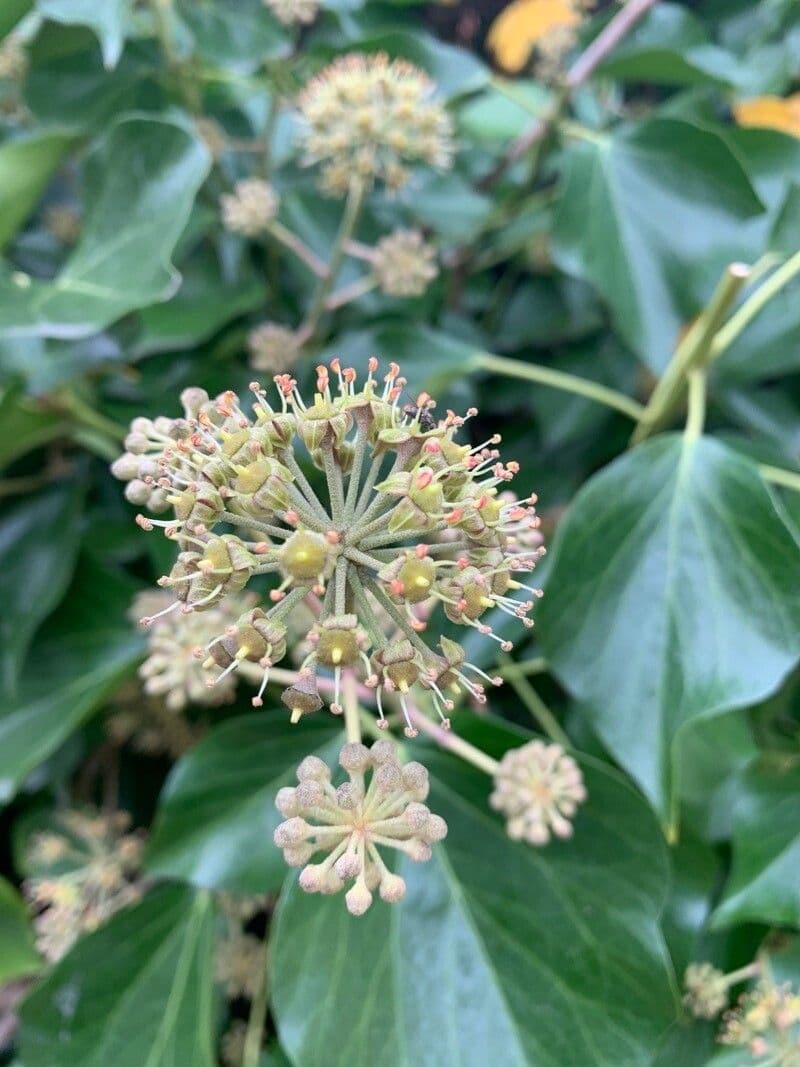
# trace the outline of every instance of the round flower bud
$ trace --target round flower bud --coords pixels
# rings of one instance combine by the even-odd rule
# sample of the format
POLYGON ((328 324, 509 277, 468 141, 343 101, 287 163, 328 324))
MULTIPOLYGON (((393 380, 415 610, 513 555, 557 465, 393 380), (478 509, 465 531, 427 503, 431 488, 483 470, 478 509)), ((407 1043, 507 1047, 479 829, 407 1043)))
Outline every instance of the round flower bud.
POLYGON ((347 908, 350 913, 355 916, 361 916, 367 911, 371 904, 373 898, 364 881, 357 881, 354 885, 345 895, 345 899, 347 908))

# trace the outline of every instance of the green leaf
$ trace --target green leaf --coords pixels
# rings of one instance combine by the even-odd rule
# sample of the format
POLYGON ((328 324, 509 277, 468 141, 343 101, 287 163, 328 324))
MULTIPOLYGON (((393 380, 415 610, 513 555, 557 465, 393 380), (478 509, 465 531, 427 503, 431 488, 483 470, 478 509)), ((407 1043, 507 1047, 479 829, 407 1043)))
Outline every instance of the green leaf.
POLYGON ((33 5, 33 0, 5 0, 0 13, 0 38, 5 36, 22 18, 29 10, 33 5))
POLYGON ((181 879, 203 887, 224 888, 244 893, 261 893, 279 888, 286 872, 280 852, 272 844, 271 835, 281 818, 273 804, 277 789, 293 780, 293 771, 306 754, 316 751, 328 756, 332 740, 341 731, 323 718, 292 727, 282 709, 239 717, 216 727, 176 765, 162 793, 148 853, 147 868, 153 875, 181 879))
MULTIPOLYGON (((348 915, 341 895, 322 897, 303 894, 294 884, 281 901, 271 944, 273 1007, 281 1040, 295 1067, 359 1067, 374 1064, 379 1046, 393 1066, 437 1063, 481 1067, 493 1062, 508 1067, 644 1066, 675 1012, 670 977, 658 921, 667 874, 664 848, 652 816, 628 785, 593 760, 583 762, 590 798, 576 819, 574 837, 540 850, 508 840, 501 821, 489 813, 487 798, 491 785, 486 776, 441 754, 426 751, 421 757, 432 771, 431 809, 446 818, 450 832, 427 864, 400 863, 397 871, 407 880, 408 892, 402 904, 389 906, 377 901, 361 919, 348 915)), ((520 738, 488 722, 481 727, 507 746, 520 738)))
POLYGON ((79 566, 63 606, 41 630, 22 676, 18 698, 0 706, 0 804, 10 800, 32 770, 54 753, 98 707, 104 699, 133 668, 141 656, 144 638, 132 628, 125 616, 135 586, 115 573, 83 561, 79 566))
POLYGON ((36 207, 50 179, 68 150, 75 141, 75 136, 67 132, 41 130, 17 139, 7 141, 0 146, 0 248, 4 247, 36 207))
POLYGON ((712 44, 702 24, 691 12, 676 4, 662 3, 651 10, 641 24, 633 30, 602 64, 601 72, 611 77, 665 85, 725 84, 736 85, 742 78, 742 58, 712 44))
POLYGON ((587 706, 593 725, 613 754, 634 777, 665 819, 674 819, 674 741, 691 721, 757 702, 776 688, 800 655, 800 603, 793 594, 800 582, 800 557, 795 540, 774 509, 772 500, 754 465, 713 440, 704 437, 692 443, 677 435, 665 435, 621 457, 589 482, 577 496, 555 539, 544 599, 537 612, 540 642, 559 679, 587 706))
POLYGON ((733 820, 733 864, 723 897, 713 916, 714 928, 751 921, 773 925, 800 926, 800 883, 797 878, 800 867, 800 765, 780 765, 776 758, 775 765, 762 764, 750 770, 738 780, 733 820))
POLYGON ((110 69, 115 67, 121 55, 124 42, 126 26, 131 14, 131 0, 103 0, 99 3, 94 0, 37 0, 37 9, 41 15, 61 24, 86 26, 93 30, 100 42, 105 68, 110 69))
POLYGON ((105 926, 78 943, 35 990, 22 1007, 21 1053, 27 1067, 109 1067, 212 1067, 217 1063, 212 1048, 212 959, 213 910, 209 895, 167 886, 151 893, 136 907, 119 913, 105 926))
POLYGON ((662 370, 684 324, 700 311, 726 264, 737 259, 753 260, 760 249, 753 247, 755 236, 742 229, 744 223, 764 210, 739 160, 723 139, 715 133, 675 119, 653 119, 592 141, 575 144, 565 153, 566 180, 553 231, 555 261, 562 269, 592 283, 607 300, 619 332, 653 370, 662 370))
MULTIPOLYGON (((11 383, 0 399, 0 469, 10 464, 13 460, 59 436, 65 426, 64 418, 53 412, 37 408, 34 401, 26 397, 21 382, 11 383)), ((2 367, 5 353, 0 353, 0 369, 8 369, 2 367)))
POLYGON ((80 537, 80 514, 84 493, 78 482, 72 481, 52 488, 31 497, 23 498, 5 512, 0 530, 0 602, 4 606, 0 616, 1 675, 3 691, 9 696, 16 691, 20 667, 34 634, 41 623, 59 602, 72 576, 80 537))
POLYGON ((83 337, 96 332, 133 309, 146 306, 170 297, 179 286, 179 278, 169 259, 186 222, 198 188, 209 170, 209 152, 185 127, 176 122, 137 115, 117 121, 87 163, 86 194, 88 210, 81 241, 58 277, 52 282, 13 277, 0 279, 0 333, 70 338, 83 337))
POLYGON ((19 977, 36 973, 41 967, 41 961, 35 949, 33 934, 26 905, 14 888, 4 879, 0 878, 0 984, 19 977))
POLYGON ((347 353, 347 362, 360 371, 365 370, 368 358, 376 353, 380 357, 392 359, 401 364, 404 376, 409 380, 408 391, 413 396, 426 389, 441 402, 443 390, 462 379, 478 351, 475 346, 419 323, 399 320, 380 323, 373 327, 340 336, 335 345, 321 355, 320 359, 328 359, 337 354, 347 353))
POLYGON ((199 256, 193 257, 184 269, 180 287, 172 299, 143 309, 139 316, 141 328, 136 340, 128 349, 129 358, 137 359, 156 353, 189 349, 213 336, 226 323, 240 315, 257 308, 263 303, 265 284, 253 271, 242 271, 241 276, 232 281, 223 277, 218 260, 210 251, 199 256))
POLYGON ((439 174, 425 171, 414 184, 413 190, 402 195, 417 220, 427 226, 445 242, 467 242, 479 232, 494 209, 492 199, 475 192, 471 184, 457 173, 439 174))
POLYGON ((129 43, 112 75, 105 69, 97 41, 88 30, 46 22, 29 47, 30 67, 24 86, 25 102, 39 122, 92 131, 101 123, 107 123, 112 115, 152 104, 155 88, 152 53, 147 50, 148 43, 129 43))
POLYGON ((287 56, 291 49, 290 37, 261 0, 178 0, 177 11, 194 36, 196 48, 200 55, 217 65, 229 67, 242 73, 255 72, 265 59, 287 56))

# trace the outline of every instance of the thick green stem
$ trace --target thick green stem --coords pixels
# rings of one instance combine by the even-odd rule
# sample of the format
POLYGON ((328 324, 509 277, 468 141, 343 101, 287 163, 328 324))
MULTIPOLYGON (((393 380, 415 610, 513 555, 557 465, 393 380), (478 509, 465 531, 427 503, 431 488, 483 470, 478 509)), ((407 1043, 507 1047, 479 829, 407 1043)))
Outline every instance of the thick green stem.
POLYGON ((770 301, 793 279, 800 273, 800 252, 797 252, 780 267, 749 297, 743 302, 741 306, 719 330, 713 340, 711 347, 711 358, 716 359, 726 350, 770 301))
POLYGON ((683 398, 690 372, 706 367, 713 357, 712 346, 715 337, 728 311, 749 275, 749 267, 743 264, 736 263, 730 265, 723 275, 709 303, 676 349, 670 362, 652 393, 631 439, 631 445, 640 443, 667 422, 674 413, 683 398))
POLYGON ((703 369, 695 369, 688 374, 688 397, 687 418, 685 426, 684 437, 687 442, 695 441, 702 435, 705 422, 707 383, 707 372, 703 369))
POLYGON ((577 376, 551 368, 494 355, 490 353, 478 353, 472 361, 472 367, 505 376, 524 380, 579 395, 614 409, 635 421, 640 419, 645 409, 636 401, 615 390, 577 376))

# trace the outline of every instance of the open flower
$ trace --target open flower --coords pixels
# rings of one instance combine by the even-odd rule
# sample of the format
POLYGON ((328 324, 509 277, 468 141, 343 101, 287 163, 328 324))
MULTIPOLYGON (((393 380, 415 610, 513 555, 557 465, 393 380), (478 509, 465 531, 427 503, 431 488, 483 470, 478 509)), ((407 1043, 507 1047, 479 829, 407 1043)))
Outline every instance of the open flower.
MULTIPOLYGON (((175 511, 173 519, 136 518, 145 530, 160 525, 180 549, 174 567, 159 583, 172 588, 176 600, 142 622, 158 626, 171 613, 215 612, 257 575, 275 575, 275 583, 263 605, 248 607, 204 642, 206 669, 219 668, 215 685, 224 685, 243 663, 264 671, 254 705, 260 706, 272 667, 287 653, 287 619, 308 599, 320 609, 305 638, 309 649, 296 681, 283 696, 294 722, 323 706, 316 679, 320 671, 333 676, 332 711, 340 713, 339 688, 342 671, 357 672, 375 693, 380 726, 385 726, 382 695, 395 693, 410 737, 417 735, 406 706, 406 696, 416 685, 429 694, 445 727, 454 696, 464 691, 479 702, 485 700, 483 683, 501 684, 468 662, 459 643, 441 636, 437 646, 422 639, 438 603, 452 622, 474 629, 510 650, 512 644, 496 635, 485 617, 495 608, 532 626, 529 614, 540 591, 518 580, 535 566, 545 549, 525 547, 525 534, 538 527, 533 498, 505 501, 498 496, 519 468, 498 458, 499 434, 473 447, 456 441, 466 419, 449 412, 437 422, 427 394, 409 406, 401 403, 404 381, 393 363, 380 386, 376 378, 377 360, 370 359, 367 379, 359 389, 356 372, 333 360, 334 387, 327 366, 318 366, 314 400, 306 403, 289 374, 276 375, 279 405, 269 404, 264 388, 253 382, 254 412, 248 416, 232 391, 211 400, 201 389, 185 390, 183 418, 134 421, 114 473, 143 486, 142 494, 160 492, 175 511), (324 475, 327 493, 317 495, 298 461, 306 453, 324 475), (222 523, 242 533, 216 532, 222 523)), ((168 662, 157 664, 171 677, 168 662)))
POLYGON ((511 838, 524 840, 533 845, 548 844, 552 834, 563 839, 572 835, 572 820, 579 804, 586 800, 587 795, 579 765, 557 744, 535 740, 505 753, 495 774, 495 788, 490 797, 490 806, 504 813, 507 819, 507 832, 511 838))
POLYGON ((278 826, 273 837, 290 866, 303 866, 298 884, 307 892, 329 894, 341 891, 347 883, 352 883, 345 896, 347 909, 354 915, 362 915, 371 905, 375 888, 383 900, 393 904, 404 897, 406 882, 387 867, 378 848, 388 848, 402 853, 415 862, 427 861, 431 855, 431 845, 443 839, 448 831, 444 820, 432 813, 423 802, 429 793, 427 769, 415 762, 403 766, 396 760, 394 746, 388 741, 378 741, 369 748, 359 743, 347 743, 340 752, 339 762, 349 779, 337 787, 332 784, 330 767, 314 755, 306 758, 297 769, 298 786, 280 789, 275 804, 287 819, 278 826), (317 852, 327 853, 322 862, 308 863, 317 852))
POLYGON ((321 163, 323 167, 323 184, 330 192, 343 193, 357 180, 367 187, 379 179, 395 190, 407 182, 409 163, 421 162, 437 168, 449 168, 453 155, 452 125, 446 109, 430 99, 435 86, 423 71, 403 59, 390 59, 384 52, 372 55, 351 54, 338 58, 310 81, 298 100, 302 120, 301 143, 307 164, 321 163))
POLYGON ((135 619, 152 618, 148 636, 148 655, 138 670, 147 696, 162 697, 168 710, 179 711, 191 704, 213 706, 232 701, 237 680, 231 674, 217 686, 209 687, 208 676, 196 654, 229 626, 235 625, 239 617, 257 602, 253 594, 235 594, 216 603, 205 613, 174 614, 169 609, 175 602, 174 594, 164 591, 146 591, 136 596, 130 613, 135 619))

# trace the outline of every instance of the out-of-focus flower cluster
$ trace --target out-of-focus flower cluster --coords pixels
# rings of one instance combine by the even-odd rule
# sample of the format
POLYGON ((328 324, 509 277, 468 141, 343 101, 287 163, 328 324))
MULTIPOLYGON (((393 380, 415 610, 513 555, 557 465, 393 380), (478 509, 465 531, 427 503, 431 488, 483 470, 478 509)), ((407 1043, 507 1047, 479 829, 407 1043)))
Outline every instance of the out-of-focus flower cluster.
MULTIPOLYGON (((223 686, 242 663, 258 664, 264 673, 254 704, 260 706, 272 667, 287 654, 287 617, 309 596, 322 606, 306 637, 311 650, 283 697, 294 721, 322 706, 317 680, 319 670, 334 675, 333 712, 340 712, 339 686, 342 669, 356 670, 375 694, 380 726, 386 725, 382 702, 385 693, 396 695, 410 736, 415 736, 405 697, 415 685, 428 694, 446 727, 453 693, 465 691, 478 701, 485 700, 482 681, 499 682, 467 662, 463 647, 442 635, 437 650, 421 639, 429 623, 429 602, 439 603, 450 621, 478 631, 510 650, 511 644, 496 635, 483 616, 495 608, 532 626, 529 613, 540 591, 519 581, 520 574, 533 569, 544 550, 525 543, 538 526, 533 497, 520 501, 499 498, 519 467, 499 460, 497 435, 474 447, 455 439, 465 420, 451 412, 437 422, 428 396, 407 407, 401 404, 404 380, 393 363, 380 386, 376 380, 377 360, 370 359, 367 381, 358 389, 356 373, 333 360, 334 388, 327 367, 317 368, 317 391, 307 404, 290 375, 276 375, 280 405, 272 406, 261 387, 253 383, 254 415, 246 415, 237 396, 229 391, 212 400, 200 389, 183 392, 184 415, 176 419, 133 420, 126 453, 111 469, 153 501, 175 510, 171 520, 136 519, 145 530, 160 524, 179 547, 177 563, 160 583, 173 589, 175 601, 142 621, 161 626, 174 610, 188 615, 212 611, 257 575, 277 575, 267 608, 248 607, 197 645, 207 669, 220 668, 214 684, 223 686), (299 444, 324 473, 328 493, 320 500, 301 469, 299 444), (376 610, 381 608, 401 637, 388 634, 376 610), (247 539, 216 527, 243 527, 247 539)), ((184 676, 185 666, 172 667, 167 627, 163 649, 146 671, 165 693, 184 676)))
POLYGON ((418 296, 425 292, 428 285, 438 274, 435 249, 423 239, 422 234, 415 230, 398 230, 379 240, 374 252, 373 269, 379 288, 388 295, 400 297, 418 296))
POLYGON ((395 903, 405 895, 405 881, 386 866, 378 847, 392 849, 419 863, 431 857, 431 845, 445 838, 447 825, 423 803, 428 794, 428 773, 421 763, 399 764, 393 743, 379 740, 369 748, 359 743, 347 743, 340 752, 339 762, 349 779, 334 787, 330 768, 316 756, 308 756, 297 769, 298 786, 280 789, 275 802, 285 819, 275 830, 274 838, 289 866, 303 866, 298 883, 306 892, 330 894, 339 892, 352 881, 345 895, 346 906, 353 915, 362 915, 371 905, 375 888, 384 902, 395 903), (309 862, 317 852, 327 853, 320 863, 309 862))
POLYGON ((728 992, 729 984, 724 973, 709 962, 696 962, 688 965, 684 975, 684 986, 683 1005, 697 1018, 710 1019, 714 1018, 728 1005, 728 992))
POLYGON ((265 232, 277 214, 279 202, 277 194, 268 182, 257 178, 248 178, 237 182, 232 193, 223 194, 220 199, 223 224, 229 231, 249 237, 256 237, 265 232))
POLYGON ((302 119, 301 142, 307 164, 321 163, 323 188, 335 194, 346 192, 356 181, 367 188, 378 179, 392 189, 401 188, 409 178, 408 164, 421 163, 444 169, 451 165, 454 152, 452 124, 445 108, 431 99, 435 86, 423 71, 408 62, 379 53, 374 55, 350 54, 337 59, 313 78, 305 88, 298 101, 302 119))
POLYGON ((500 762, 494 777, 494 790, 489 798, 491 806, 505 815, 507 820, 507 832, 512 839, 520 839, 537 846, 548 844, 552 834, 563 839, 571 836, 573 831, 572 822, 578 807, 588 797, 580 768, 574 759, 558 744, 535 740, 506 752, 500 762))
POLYGON ((143 841, 141 834, 129 832, 130 818, 126 812, 105 813, 68 810, 55 815, 56 830, 35 834, 27 850, 26 865, 31 874, 24 885, 25 894, 35 914, 34 923, 38 948, 48 960, 58 961, 79 937, 94 930, 119 910, 140 899, 143 887, 139 878, 143 841))
POLYGON ((247 340, 251 366, 256 370, 277 373, 289 371, 298 359, 301 351, 301 341, 296 331, 273 322, 264 322, 250 331, 247 340))
POLYGON ((746 1048, 756 1063, 769 1067, 798 1067, 800 1063, 800 993, 788 984, 778 985, 768 977, 763 977, 752 990, 743 995, 735 1008, 726 1014, 720 1040, 724 1044, 746 1048))
POLYGON ((279 21, 288 26, 295 25, 310 25, 316 17, 319 9, 318 0, 264 0, 265 5, 269 8, 279 21))

